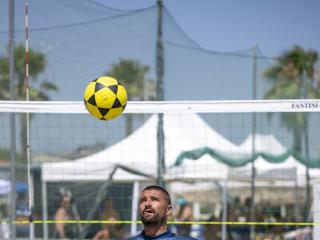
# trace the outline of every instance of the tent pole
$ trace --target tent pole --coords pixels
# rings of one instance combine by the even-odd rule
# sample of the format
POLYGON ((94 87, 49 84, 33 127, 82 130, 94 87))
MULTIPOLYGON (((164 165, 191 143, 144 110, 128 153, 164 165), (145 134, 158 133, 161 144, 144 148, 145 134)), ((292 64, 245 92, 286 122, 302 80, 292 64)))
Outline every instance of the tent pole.
POLYGON ((222 224, 222 240, 227 240, 227 225, 224 223, 228 221, 228 206, 227 185, 227 180, 224 180, 222 192, 223 198, 223 211, 222 222, 225 224, 222 224))
POLYGON ((43 236, 44 240, 47 240, 48 238, 48 227, 47 223, 48 219, 47 204, 47 186, 46 181, 42 181, 42 213, 44 222, 43 223, 43 236))
MULTIPOLYGON (((298 171, 296 166, 295 169, 295 178, 294 182, 295 194, 295 199, 298 199, 299 197, 298 190, 299 192, 298 187, 298 179, 297 181, 298 175, 298 171)), ((299 222, 299 206, 298 201, 295 201, 294 210, 294 214, 295 222, 299 222)))
POLYGON ((137 231, 137 219, 138 211, 137 206, 138 208, 139 189, 140 185, 138 181, 135 181, 133 184, 132 201, 132 207, 131 220, 132 220, 130 232, 131 236, 133 236, 137 231))

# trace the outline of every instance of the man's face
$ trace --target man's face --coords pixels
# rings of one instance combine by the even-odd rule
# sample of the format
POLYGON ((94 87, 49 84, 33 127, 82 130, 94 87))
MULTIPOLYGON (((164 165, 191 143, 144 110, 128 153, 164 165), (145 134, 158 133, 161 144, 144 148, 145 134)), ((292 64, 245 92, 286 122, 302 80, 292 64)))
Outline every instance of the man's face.
POLYGON ((149 226, 155 225, 162 224, 166 222, 167 218, 171 212, 171 205, 168 205, 168 203, 164 193, 162 191, 155 189, 148 189, 150 190, 146 190, 141 194, 139 202, 139 208, 141 220, 142 221, 144 225, 149 226))

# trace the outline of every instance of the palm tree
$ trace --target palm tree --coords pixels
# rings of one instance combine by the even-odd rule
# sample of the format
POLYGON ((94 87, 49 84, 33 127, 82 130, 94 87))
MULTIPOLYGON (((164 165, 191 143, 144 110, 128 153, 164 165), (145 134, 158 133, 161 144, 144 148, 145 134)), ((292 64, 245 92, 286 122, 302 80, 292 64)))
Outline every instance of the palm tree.
MULTIPOLYGON (((294 46, 292 50, 285 52, 277 59, 277 63, 265 71, 265 75, 272 85, 270 89, 264 96, 265 99, 285 99, 314 98, 320 98, 320 83, 315 81, 314 76, 314 67, 318 59, 318 53, 313 50, 306 51, 302 48, 298 46, 294 46)), ((303 113, 281 113, 281 120, 286 128, 293 133, 294 140, 293 149, 298 152, 301 152, 302 146, 302 137, 303 127, 305 124, 306 120, 303 113)))
MULTIPOLYGON (((17 100, 26 100, 25 81, 25 68, 26 62, 25 55, 26 51, 24 46, 21 44, 14 49, 15 59, 15 64, 14 68, 17 80, 15 88, 17 100)), ((45 55, 32 49, 29 49, 29 77, 32 82, 37 82, 39 74, 45 70, 46 62, 45 55)), ((5 55, 0 57, 0 99, 5 100, 10 100, 10 94, 9 87, 10 83, 9 74, 9 55, 5 55)), ((44 80, 39 83, 37 88, 35 87, 29 86, 30 100, 49 100, 48 91, 57 91, 58 89, 55 84, 45 80, 44 80)), ((26 157, 26 152, 23 146, 26 146, 27 132, 27 128, 25 119, 25 115, 20 115, 21 124, 21 128, 20 132, 22 148, 23 148, 22 153, 23 159, 26 157)))
MULTIPOLYGON (((149 71, 149 67, 145 65, 140 64, 138 61, 129 59, 120 59, 119 63, 112 64, 111 68, 106 74, 119 80, 119 82, 125 86, 128 94, 128 99, 135 100, 150 100, 155 98, 155 85, 153 81, 149 80, 145 80, 147 75, 149 71)), ((128 114, 126 117, 126 135, 128 135, 132 132, 133 126, 133 122, 132 115, 128 114)))
MULTIPOLYGON (((314 74, 315 70, 314 66, 318 60, 318 53, 313 50, 306 51, 302 48, 298 46, 294 46, 292 50, 286 52, 277 59, 277 63, 271 67, 265 72, 265 76, 271 81, 272 85, 269 91, 265 95, 265 99, 288 99, 311 98, 320 98, 320 83, 315 81, 314 74)), ((304 135, 307 150, 308 135, 307 126, 308 122, 307 115, 302 113, 281 113, 280 119, 284 125, 293 135, 293 149, 300 154, 302 150, 302 136, 304 135)), ((309 208, 310 202, 310 183, 309 170, 307 165, 306 176, 306 191, 305 196, 304 219, 306 222, 308 219, 309 208)), ((309 155, 306 149, 306 158, 309 155)))

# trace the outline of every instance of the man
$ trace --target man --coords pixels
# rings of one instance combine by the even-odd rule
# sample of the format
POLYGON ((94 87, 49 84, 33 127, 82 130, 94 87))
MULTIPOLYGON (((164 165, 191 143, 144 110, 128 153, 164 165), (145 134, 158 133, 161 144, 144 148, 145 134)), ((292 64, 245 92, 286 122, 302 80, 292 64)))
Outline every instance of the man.
POLYGON ((169 193, 162 187, 156 185, 152 185, 145 188, 140 195, 139 204, 139 211, 141 220, 144 226, 144 230, 136 236, 128 239, 129 240, 164 240, 195 240, 194 238, 178 236, 167 229, 167 219, 170 215, 172 211, 171 201, 169 193))

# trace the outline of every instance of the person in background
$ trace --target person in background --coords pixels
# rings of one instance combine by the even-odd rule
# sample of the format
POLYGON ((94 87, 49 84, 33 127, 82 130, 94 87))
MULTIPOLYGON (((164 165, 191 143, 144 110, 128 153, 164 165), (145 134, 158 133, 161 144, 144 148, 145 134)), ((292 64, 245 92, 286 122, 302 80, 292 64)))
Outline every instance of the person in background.
MULTIPOLYGON (((215 224, 205 224, 204 227, 203 236, 204 240, 218 240, 218 234, 220 230, 220 226, 215 224)), ((214 215, 211 215, 207 221, 210 222, 216 222, 220 220, 216 219, 214 215)))
POLYGON ((10 226, 8 222, 9 220, 8 216, 7 205, 5 204, 1 204, 0 207, 0 219, 1 223, 0 228, 0 239, 9 239, 10 237, 10 226))
POLYGON ((172 212, 172 208, 170 196, 166 189, 160 186, 156 185, 152 185, 143 189, 139 199, 139 209, 140 217, 144 227, 144 230, 139 234, 133 237, 128 239, 129 240, 167 240, 194 240, 194 238, 179 236, 169 230, 168 229, 167 220, 172 212))
MULTIPOLYGON (((16 220, 19 221, 28 222, 29 220, 29 208, 27 198, 27 194, 25 193, 19 193, 17 197, 16 214, 16 220)), ((27 224, 17 224, 16 227, 16 237, 29 237, 29 225, 27 224)))
MULTIPOLYGON (((179 197, 177 202, 179 207, 176 216, 176 220, 182 222, 188 222, 193 221, 193 211, 191 205, 186 201, 184 197, 179 197)), ((184 236, 190 236, 192 224, 180 224, 178 225, 177 226, 177 235, 184 236)))
MULTIPOLYGON (((101 230, 96 233, 93 239, 110 239, 123 240, 125 237, 125 232, 124 225, 119 223, 108 223, 103 225, 101 230), (105 236, 109 236, 108 238, 105 236), (101 238, 96 238, 99 237, 101 238)), ((112 199, 108 198, 104 201, 103 205, 103 209, 99 218, 103 221, 107 220, 108 221, 118 221, 121 219, 120 215, 117 210, 116 210, 112 199)))
POLYGON ((58 221, 66 221, 75 220, 75 217, 71 207, 72 201, 72 197, 68 194, 62 196, 62 198, 60 202, 60 206, 57 210, 55 215, 54 220, 57 221, 55 224, 56 237, 60 239, 76 239, 80 236, 79 235, 76 224, 60 222, 58 221))
MULTIPOLYGON (((101 230, 96 233, 92 239, 93 240, 112 239, 119 240, 123 240, 125 235, 123 229, 122 225, 114 223, 107 223, 109 224, 105 224, 101 230)), ((111 221, 115 221, 119 220, 115 217, 111 216, 106 220, 113 222, 111 221)))

